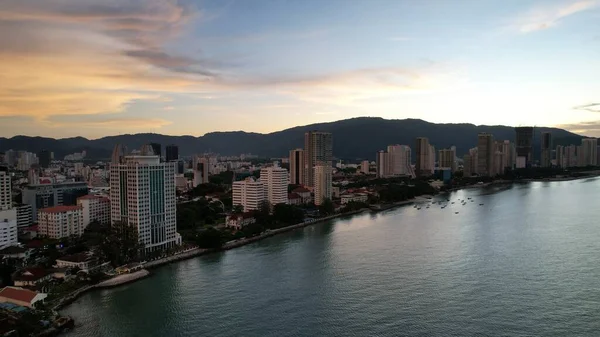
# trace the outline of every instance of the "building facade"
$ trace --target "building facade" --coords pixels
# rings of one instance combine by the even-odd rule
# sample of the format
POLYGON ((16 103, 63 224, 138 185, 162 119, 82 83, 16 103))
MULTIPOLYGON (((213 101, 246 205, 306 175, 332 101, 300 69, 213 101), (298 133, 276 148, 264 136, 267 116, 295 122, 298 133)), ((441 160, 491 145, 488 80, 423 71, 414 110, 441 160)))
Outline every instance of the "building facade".
POLYGON ((82 206, 82 210, 83 218, 84 228, 88 226, 91 222, 97 222, 101 224, 110 224, 111 215, 110 208, 110 199, 107 197, 95 195, 87 195, 77 199, 77 205, 82 206))
POLYGON ((88 187, 86 182, 61 182, 63 183, 27 185, 23 190, 23 203, 31 205, 32 211, 33 221, 36 222, 39 209, 66 205, 64 206, 77 205, 77 198, 88 194, 88 187))
POLYGON ((515 143, 516 147, 516 168, 520 168, 531 167, 532 162, 533 158, 533 141, 534 127, 515 127, 516 137, 515 143))
POLYGON ((38 210, 38 227, 39 233, 53 239, 59 239, 74 236, 82 236, 84 229, 82 207, 80 206, 55 206, 38 210))
POLYGON ((19 231, 20 231, 32 225, 33 223, 33 218, 32 209, 31 205, 26 204, 22 204, 14 207, 16 211, 17 221, 17 226, 19 231))
POLYGON ((304 149, 295 149, 290 151, 289 156, 290 178, 290 184, 295 185, 303 185, 304 183, 305 167, 304 166, 304 149))
POLYGON ((387 149, 388 157, 388 174, 392 176, 405 175, 411 175, 411 150, 409 146, 405 145, 388 145, 387 149))
POLYGON ((262 168, 260 172, 260 181, 263 185, 265 198, 270 204, 272 206, 278 204, 287 204, 288 202, 287 195, 288 197, 288 171, 285 169, 280 167, 276 164, 272 165, 274 166, 262 168))
POLYGON ((435 166, 435 148, 429 144, 428 138, 422 137, 418 137, 416 140, 416 144, 415 151, 416 159, 415 172, 417 176, 429 176, 433 173, 435 166))
POLYGON ((208 178, 209 176, 209 162, 206 157, 202 157, 196 156, 194 160, 194 166, 193 164, 194 173, 193 188, 200 184, 204 184, 209 182, 208 178))
POLYGON ((266 201, 264 184, 260 181, 256 181, 253 177, 249 177, 241 181, 235 181, 232 186, 232 191, 233 205, 234 207, 239 205, 243 207, 243 212, 248 212, 256 210, 259 210, 266 201))
POLYGON ((370 174, 370 162, 365 160, 366 161, 362 161, 360 167, 361 165, 360 172, 367 175, 370 174))
POLYGON ((493 163, 495 151, 494 150, 494 146, 493 135, 486 133, 479 133, 478 138, 478 152, 477 171, 480 176, 491 176, 495 175, 493 168, 494 167, 493 163))
POLYGON ((165 151, 166 152, 165 156, 165 160, 168 162, 175 162, 179 160, 178 146, 176 145, 170 144, 172 145, 167 145, 165 151))
POLYGON ((582 142, 581 147, 582 151, 581 156, 581 166, 598 166, 597 149, 597 138, 585 138, 580 142, 582 142))
POLYGON ((315 180, 314 193, 314 201, 315 205, 321 205, 325 199, 331 199, 332 195, 332 170, 331 166, 327 165, 318 165, 314 167, 314 176, 315 180))
POLYGON ((12 207, 12 199, 11 178, 7 167, 0 167, 0 249, 15 245, 17 244, 17 229, 18 225, 17 220, 17 210, 12 207))
POLYGON ((438 151, 438 167, 441 169, 450 169, 451 173, 456 171, 456 152, 455 148, 449 148, 447 149, 443 149, 438 151))
POLYGON ((541 135, 541 155, 540 166, 543 167, 550 167, 552 166, 551 161, 552 163, 552 137, 550 132, 542 132, 541 135))
POLYGON ((377 154, 376 159, 376 176, 379 178, 385 178, 390 176, 391 175, 389 171, 390 170, 389 159, 389 153, 383 151, 379 151, 377 154))
POLYGON ((176 197, 175 174, 175 162, 160 162, 158 156, 126 156, 122 164, 111 166, 110 178, 110 196, 111 224, 123 223, 136 229, 140 243, 144 245, 146 251, 162 250, 170 248, 181 243, 181 236, 177 233, 176 220, 176 197))
POLYGON ((316 166, 330 166, 333 159, 333 149, 332 134, 328 132, 310 131, 305 134, 304 159, 304 185, 311 187, 315 187, 314 168, 316 166))

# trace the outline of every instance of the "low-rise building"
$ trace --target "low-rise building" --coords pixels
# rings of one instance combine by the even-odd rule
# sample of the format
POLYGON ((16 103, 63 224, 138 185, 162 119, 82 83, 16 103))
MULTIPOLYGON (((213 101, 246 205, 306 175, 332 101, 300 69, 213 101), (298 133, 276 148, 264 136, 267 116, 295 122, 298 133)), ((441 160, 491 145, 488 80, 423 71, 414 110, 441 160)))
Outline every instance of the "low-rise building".
POLYGON ((38 302, 42 303, 47 296, 48 295, 44 293, 40 293, 33 291, 17 287, 9 287, 4 288, 0 290, 0 303, 10 303, 21 306, 30 308, 34 308, 38 302))
POLYGON ((15 286, 34 286, 43 282, 51 279, 52 273, 47 272, 44 268, 38 267, 31 267, 18 271, 13 275, 13 279, 15 286))
POLYGON ((50 238, 59 239, 71 236, 82 236, 85 227, 83 221, 82 206, 56 206, 50 208, 40 209, 38 216, 38 231, 40 235, 44 235, 50 238))
POLYGON ((299 195, 302 201, 301 203, 304 204, 312 202, 312 199, 310 190, 304 187, 299 187, 293 190, 292 189, 292 193, 299 195))
POLYGON ((88 226, 92 222, 97 222, 101 224, 110 224, 110 201, 108 197, 96 195, 88 195, 77 198, 77 205, 82 206, 83 224, 84 228, 88 226))
POLYGON ((350 202, 367 202, 368 200, 368 195, 365 193, 356 193, 354 194, 342 194, 340 197, 340 202, 343 206, 344 205, 350 202))
POLYGON ((88 272, 92 271, 99 266, 99 262, 97 258, 87 253, 86 252, 65 256, 60 258, 56 260, 56 267, 61 268, 78 268, 83 271, 88 272))
POLYGON ((256 220, 252 214, 250 213, 239 213, 235 214, 227 215, 226 220, 226 227, 233 228, 237 230, 239 230, 248 225, 252 224, 256 222, 256 220))
POLYGON ((296 193, 289 193, 288 196, 288 204, 293 205, 301 205, 302 203, 302 198, 296 193))
POLYGON ((24 259, 28 258, 31 250, 29 249, 16 246, 10 246, 0 250, 0 254, 3 258, 12 259, 24 259))

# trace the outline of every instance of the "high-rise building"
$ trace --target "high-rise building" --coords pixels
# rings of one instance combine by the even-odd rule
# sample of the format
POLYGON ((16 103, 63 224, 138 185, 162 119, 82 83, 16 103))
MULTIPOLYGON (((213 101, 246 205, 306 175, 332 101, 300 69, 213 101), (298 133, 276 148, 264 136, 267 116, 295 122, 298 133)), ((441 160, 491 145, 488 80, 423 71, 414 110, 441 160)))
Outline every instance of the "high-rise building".
POLYGON ((566 168, 566 159, 564 151, 564 146, 558 145, 556 148, 555 152, 556 154, 556 166, 560 168, 566 168))
POLYGON ((290 151, 289 156, 290 178, 290 184, 296 185, 300 185, 304 184, 305 167, 304 166, 304 149, 295 149, 290 151))
POLYGON ((110 178, 111 224, 122 223, 132 227, 137 231, 140 244, 144 246, 146 251, 163 250, 172 247, 181 243, 181 237, 176 230, 176 204, 175 163, 161 163, 158 156, 124 156, 122 164, 111 165, 110 178))
POLYGON ((16 210, 17 224, 18 230, 20 231, 32 225, 33 224, 33 220, 32 209, 31 205, 25 204, 20 204, 13 208, 16 210))
POLYGON ((564 148, 564 153, 565 159, 564 159, 566 167, 574 167, 578 166, 577 153, 577 146, 575 145, 570 145, 564 148))
POLYGON ((17 212, 12 206, 11 178, 7 167, 0 167, 0 249, 17 244, 17 212))
POLYGON ((390 167, 389 162, 390 158, 389 153, 383 151, 379 151, 377 154, 376 159, 376 176, 379 178, 384 178, 390 176, 390 167))
POLYGON ((388 166, 389 164, 388 174, 393 176, 404 175, 409 175, 411 170, 410 171, 411 159, 411 150, 409 146, 405 145, 397 145, 388 145, 387 149, 388 157, 388 166))
POLYGON ((116 144, 113 149, 111 160, 111 164, 118 164, 122 163, 124 158, 127 154, 127 147, 121 144, 116 144))
POLYGON ((179 146, 171 144, 166 146, 166 155, 165 160, 168 162, 178 161, 179 158, 178 147, 179 146))
POLYGON ((594 166, 598 165, 597 150, 597 138, 584 138, 581 145, 582 153, 581 166, 594 166))
POLYGON ((161 157, 162 159, 162 149, 161 144, 157 143, 150 143, 149 145, 152 147, 154 155, 158 156, 160 160, 161 157))
POLYGON ((472 169, 472 162, 471 164, 472 159, 471 155, 467 154, 466 153, 463 157, 463 176, 466 177, 471 177, 473 174, 471 167, 472 169))
POLYGON ((438 151, 438 167, 441 169, 450 169, 452 173, 456 171, 456 152, 455 148, 449 148, 447 149, 442 149, 438 151))
POLYGON ((11 208, 12 202, 11 177, 8 168, 0 165, 0 210, 6 210, 11 208))
POLYGON ((46 150, 43 150, 38 154, 39 164, 42 168, 47 168, 50 166, 51 156, 50 151, 46 150))
POLYGON ((314 167, 318 165, 321 166, 331 166, 332 158, 333 160, 332 134, 328 132, 310 131, 305 134, 304 159, 304 185, 311 187, 315 187, 314 171, 315 173, 314 167))
POLYGON ((262 182, 264 187, 264 194, 266 199, 270 204, 272 206, 278 204, 288 204, 288 171, 275 163, 273 166, 262 168, 260 172, 260 182, 262 182))
POLYGON ((315 183, 314 190, 314 201, 315 205, 321 205, 325 199, 331 199, 332 193, 332 169, 330 165, 318 165, 314 167, 314 179, 315 183))
POLYGON ((264 184, 260 181, 256 181, 253 177, 249 177, 244 180, 232 182, 232 192, 233 206, 242 205, 244 213, 255 210, 259 210, 266 201, 264 188, 264 184))
POLYGON ((361 172, 364 174, 370 174, 370 162, 365 160, 361 162, 361 172))
POLYGON ((104 196, 94 195, 88 195, 77 198, 77 204, 82 207, 83 225, 85 229, 89 224, 93 222, 97 222, 100 224, 110 224, 111 215, 110 212, 110 199, 104 196))
POLYGON ((543 167, 551 167, 552 155, 552 137, 550 132, 542 132, 541 135, 541 157, 540 166, 543 167))
POLYGON ((495 155, 493 136, 487 133, 478 133, 478 152, 477 171, 480 176, 492 176, 496 174, 493 169, 494 153, 495 155))
POLYGON ((533 158, 533 137, 534 131, 533 127, 515 127, 516 134, 516 138, 515 142, 516 146, 516 167, 519 168, 531 167, 531 165, 533 158))
POLYGON ((33 221, 36 222, 39 209, 57 206, 68 206, 77 204, 77 198, 88 194, 88 187, 86 182, 61 182, 63 183, 41 184, 35 184, 29 185, 24 188, 22 193, 23 203, 31 205, 32 211, 33 221))
POLYGON ((82 206, 55 206, 48 208, 40 209, 38 216, 38 228, 40 234, 47 236, 52 239, 59 239, 74 236, 81 236, 84 232, 85 227, 83 223, 82 206))
POLYGON ((194 165, 193 167, 194 173, 193 188, 200 184, 204 184, 209 182, 208 178, 209 176, 209 163, 207 157, 202 157, 196 156, 194 160, 194 165))
POLYGON ((418 137, 416 140, 416 159, 415 172, 417 176, 429 176, 433 173, 434 167, 434 163, 432 166, 432 162, 435 163, 435 151, 433 147, 429 144, 428 138, 422 137, 418 137))

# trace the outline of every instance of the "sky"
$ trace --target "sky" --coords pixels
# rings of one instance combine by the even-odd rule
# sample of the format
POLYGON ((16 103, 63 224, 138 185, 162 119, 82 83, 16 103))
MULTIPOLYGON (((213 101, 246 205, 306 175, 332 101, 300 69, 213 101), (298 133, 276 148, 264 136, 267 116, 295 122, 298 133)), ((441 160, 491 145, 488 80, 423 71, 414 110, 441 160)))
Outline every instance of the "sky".
POLYGON ((209 132, 238 130, 266 133, 300 125, 366 116, 390 119, 418 118, 437 123, 458 123, 555 126, 589 136, 600 136, 600 0, 385 0, 187 0, 1 0, 0 11, 0 136, 28 135, 60 138, 78 136, 89 138, 128 133, 154 132, 163 134, 199 136, 209 132))

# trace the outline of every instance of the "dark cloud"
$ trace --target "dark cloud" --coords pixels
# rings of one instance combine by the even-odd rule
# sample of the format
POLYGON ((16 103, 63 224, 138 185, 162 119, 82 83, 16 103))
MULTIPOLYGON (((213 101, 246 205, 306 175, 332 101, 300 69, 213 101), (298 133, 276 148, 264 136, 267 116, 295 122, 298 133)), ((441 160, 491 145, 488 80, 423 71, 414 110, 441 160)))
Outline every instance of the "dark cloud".
POLYGON ((591 104, 587 104, 574 107, 573 109, 579 110, 583 110, 593 112, 599 112, 600 114, 600 103, 589 103, 591 104))

